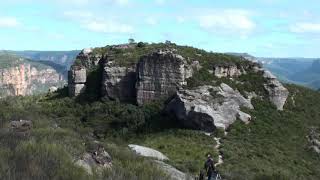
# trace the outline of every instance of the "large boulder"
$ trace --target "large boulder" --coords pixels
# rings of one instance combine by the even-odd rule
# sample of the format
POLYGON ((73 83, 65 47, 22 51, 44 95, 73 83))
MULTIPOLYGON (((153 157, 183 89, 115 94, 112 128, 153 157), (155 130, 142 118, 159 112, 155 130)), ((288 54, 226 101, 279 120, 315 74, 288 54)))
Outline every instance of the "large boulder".
POLYGON ((190 180, 194 178, 189 177, 184 173, 180 171, 174 167, 165 163, 161 161, 155 160, 155 162, 160 169, 164 171, 165 174, 173 180, 186 180, 190 179, 190 180))
POLYGON ((91 148, 87 151, 89 152, 84 153, 81 158, 75 161, 75 164, 85 169, 88 174, 93 174, 93 170, 95 170, 99 173, 102 172, 103 169, 110 168, 112 167, 112 160, 111 156, 107 153, 102 145, 98 142, 93 142, 91 148))
POLYGON ((18 121, 11 121, 9 124, 10 131, 15 134, 21 136, 28 136, 30 134, 32 127, 32 121, 28 120, 20 120, 18 121))
POLYGON ((130 149, 136 153, 137 154, 141 156, 148 157, 163 161, 164 160, 168 160, 168 156, 167 158, 165 155, 158 151, 150 148, 138 145, 137 145, 132 144, 128 145, 130 149))
POLYGON ((270 101, 275 105, 278 110, 282 111, 288 97, 289 93, 289 92, 277 79, 271 72, 263 70, 264 73, 263 74, 264 78, 266 78, 266 82, 264 85, 264 87, 266 90, 268 92, 270 101))
POLYGON ((114 61, 110 60, 107 58, 103 64, 102 81, 102 95, 112 100, 118 100, 122 102, 135 102, 136 98, 136 91, 135 87, 136 81, 136 76, 135 67, 124 67, 116 65, 115 65, 114 61))
POLYGON ((69 96, 74 97, 72 96, 77 96, 83 92, 84 92, 85 88, 85 85, 87 77, 86 68, 82 66, 72 66, 68 74, 68 82, 69 96))
POLYGON ((214 75, 219 78, 224 77, 237 77, 241 75, 246 73, 246 71, 242 68, 238 68, 237 65, 215 65, 213 69, 214 75))
POLYGON ((136 86, 137 90, 137 103, 140 105, 162 97, 166 98, 172 95, 181 87, 186 84, 186 77, 190 77, 190 72, 189 68, 186 64, 185 59, 180 55, 175 53, 175 51, 171 49, 172 50, 161 50, 152 53, 141 58, 137 65, 137 77, 138 77, 136 86))
POLYGON ((251 116, 245 113, 240 110, 241 107, 245 107, 250 109, 254 108, 251 103, 250 99, 247 99, 240 94, 237 90, 233 90, 231 87, 226 84, 222 83, 219 87, 209 86, 201 86, 195 89, 191 90, 182 90, 178 91, 172 100, 167 104, 166 111, 171 114, 172 113, 180 120, 182 124, 189 128, 207 131, 210 132, 214 131, 217 127, 225 129, 231 124, 235 122, 237 118, 239 118, 246 123, 250 122, 251 116))

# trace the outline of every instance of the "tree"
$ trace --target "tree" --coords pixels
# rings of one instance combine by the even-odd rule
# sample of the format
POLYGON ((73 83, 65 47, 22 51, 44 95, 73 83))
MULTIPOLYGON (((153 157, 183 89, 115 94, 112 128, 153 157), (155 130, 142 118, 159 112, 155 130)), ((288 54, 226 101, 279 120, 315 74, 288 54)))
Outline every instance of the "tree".
POLYGON ((136 41, 132 38, 131 38, 129 39, 128 40, 129 44, 134 44, 135 42, 136 41))

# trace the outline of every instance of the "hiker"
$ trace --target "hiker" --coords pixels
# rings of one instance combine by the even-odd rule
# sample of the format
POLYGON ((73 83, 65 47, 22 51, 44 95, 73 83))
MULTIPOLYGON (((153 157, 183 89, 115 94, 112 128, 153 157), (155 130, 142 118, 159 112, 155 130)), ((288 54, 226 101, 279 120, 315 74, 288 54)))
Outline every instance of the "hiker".
POLYGON ((215 180, 217 176, 216 170, 215 167, 213 157, 212 159, 211 154, 208 154, 207 157, 207 159, 204 166, 208 180, 215 180))

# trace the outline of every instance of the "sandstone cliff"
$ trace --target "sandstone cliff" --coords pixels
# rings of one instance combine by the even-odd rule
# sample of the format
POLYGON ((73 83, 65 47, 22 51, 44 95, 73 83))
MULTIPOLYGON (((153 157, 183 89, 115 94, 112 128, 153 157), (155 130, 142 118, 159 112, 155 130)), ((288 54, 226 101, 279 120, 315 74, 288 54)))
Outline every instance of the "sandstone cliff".
POLYGON ((168 50, 160 50, 149 55, 142 57, 137 65, 137 103, 140 105, 162 97, 167 97, 174 94, 177 90, 179 88, 187 84, 186 79, 186 62, 182 56, 174 53, 168 50))
POLYGON ((28 63, 24 63, 16 66, 0 69, 0 85, 1 97, 6 96, 30 95, 36 92, 46 92, 45 88, 49 89, 49 87, 59 84, 64 81, 63 77, 53 69, 48 67, 43 69, 43 68, 40 69, 28 63))

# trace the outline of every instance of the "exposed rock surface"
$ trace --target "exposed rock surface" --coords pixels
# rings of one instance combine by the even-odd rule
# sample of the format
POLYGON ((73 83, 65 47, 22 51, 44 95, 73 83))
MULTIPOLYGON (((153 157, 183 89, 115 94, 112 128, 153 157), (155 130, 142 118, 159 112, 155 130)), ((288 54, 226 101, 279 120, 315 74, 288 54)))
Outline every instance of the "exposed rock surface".
POLYGON ((177 89, 183 85, 186 85, 187 68, 186 63, 184 58, 171 50, 161 50, 148 55, 142 57, 137 66, 137 96, 137 103, 140 105, 158 98, 172 96, 177 90, 177 89))
POLYGON ((241 75, 246 73, 246 72, 243 68, 239 68, 235 65, 216 65, 215 67, 214 65, 213 71, 215 76, 219 78, 224 77, 237 77, 241 75))
POLYGON ((47 85, 55 84, 64 81, 63 76, 53 69, 48 67, 49 68, 40 69, 27 63, 24 63, 17 66, 8 68, 0 69, 0 96, 17 96, 22 95, 20 96, 31 95, 35 91, 39 90, 36 88, 44 87, 47 85))
POLYGON ((186 180, 190 179, 190 180, 193 178, 190 178, 184 173, 178 170, 172 166, 165 163, 161 161, 155 160, 155 161, 159 168, 163 170, 165 174, 169 176, 172 180, 186 180))
POLYGON ((174 113, 176 116, 186 127, 208 131, 213 131, 217 127, 225 129, 231 124, 239 117, 242 120, 247 123, 250 119, 250 115, 240 111, 240 107, 244 107, 252 109, 254 108, 251 103, 249 99, 244 98, 238 91, 234 90, 226 84, 222 83, 219 87, 207 86, 202 86, 197 88, 193 90, 182 90, 178 91, 173 99, 169 102, 167 106, 166 111, 170 113, 174 113))
POLYGON ((11 132, 15 133, 15 134, 23 136, 29 135, 30 132, 32 127, 32 121, 26 120, 20 120, 18 121, 11 121, 9 125, 10 127, 11 132))
POLYGON ((136 98, 136 91, 135 87, 136 81, 136 76, 135 67, 123 67, 115 65, 114 61, 110 60, 106 60, 103 64, 102 86, 102 95, 107 97, 110 99, 114 100, 118 100, 122 102, 135 102, 136 98))
POLYGON ((99 53, 95 54, 93 53, 93 49, 89 48, 85 48, 87 49, 83 49, 76 58, 77 60, 81 61, 81 64, 86 68, 91 68, 98 65, 100 60, 104 57, 103 56, 102 54, 97 54, 99 53))
POLYGON ((164 160, 168 160, 168 156, 167 158, 165 155, 158 151, 147 147, 131 144, 129 145, 128 145, 130 149, 136 153, 137 154, 141 156, 148 157, 163 161, 164 160))
POLYGON ((310 149, 311 149, 315 152, 319 154, 320 154, 320 133, 318 133, 316 128, 312 128, 309 135, 307 136, 310 146, 309 144, 310 149))
POLYGON ((147 157, 155 159, 154 161, 157 165, 170 179, 175 180, 182 180, 193 179, 191 178, 190 178, 184 173, 178 170, 172 166, 165 163, 162 161, 169 160, 165 155, 158 151, 147 147, 136 145, 131 144, 130 143, 129 148, 137 154, 141 156, 147 157))
POLYGON ((69 95, 73 97, 74 96, 76 96, 82 93, 85 89, 85 85, 87 77, 86 68, 79 66, 72 66, 68 74, 68 83, 69 95))
POLYGON ((264 74, 263 75, 267 80, 265 84, 264 83, 264 87, 267 91, 268 92, 270 101, 276 106, 278 110, 283 110, 283 108, 285 104, 289 94, 289 92, 277 79, 271 72, 267 71, 264 70, 264 74))
POLYGON ((77 165, 84 168, 87 172, 89 174, 93 174, 93 170, 101 171, 102 170, 105 168, 111 168, 112 164, 112 159, 110 155, 106 152, 102 145, 96 142, 94 142, 95 146, 87 152, 83 154, 83 156, 78 160, 74 163, 77 165))

